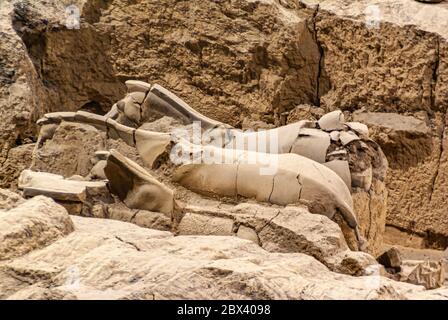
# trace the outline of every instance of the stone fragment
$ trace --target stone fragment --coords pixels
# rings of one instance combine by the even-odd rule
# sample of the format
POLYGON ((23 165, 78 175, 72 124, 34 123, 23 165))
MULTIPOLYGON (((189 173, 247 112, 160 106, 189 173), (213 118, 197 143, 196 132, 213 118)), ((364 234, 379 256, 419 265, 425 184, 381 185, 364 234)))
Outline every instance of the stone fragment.
POLYGON ((90 195, 108 194, 108 189, 105 181, 100 181, 95 182, 87 181, 66 180, 62 176, 43 172, 34 172, 30 170, 24 170, 19 178, 19 189, 23 190, 24 197, 33 197, 39 195, 43 195, 59 201, 86 202, 90 195))
POLYGON ((331 133, 330 131, 330 136, 331 140, 337 142, 335 141, 339 141, 340 137, 340 132, 338 131, 332 131, 331 133))
POLYGON ((38 149, 42 147, 45 143, 46 141, 51 139, 53 138, 56 131, 59 127, 61 125, 57 124, 45 124, 41 126, 37 143, 37 147, 38 149))
POLYGON ((369 135, 369 131, 368 126, 360 122, 348 122, 344 124, 354 131, 362 136, 368 137, 369 135))
POLYGON ((9 259, 23 255, 33 250, 44 247, 57 240, 71 233, 74 229, 73 223, 65 209, 50 199, 45 197, 40 196, 21 203, 16 207, 0 213, 0 261, 9 259))
POLYGON ((239 227, 236 235, 240 238, 244 239, 249 240, 257 244, 259 244, 259 238, 255 230, 252 228, 247 227, 243 225, 239 225, 241 226, 239 227))
POLYGON ((99 211, 96 213, 99 214, 94 216, 96 218, 104 218, 111 219, 119 221, 132 223, 137 214, 140 209, 132 209, 128 207, 122 202, 118 202, 120 201, 105 206, 103 212, 99 211))
POLYGON ((104 170, 107 164, 107 161, 105 160, 101 160, 97 162, 92 169, 89 174, 89 178, 95 180, 106 180, 107 178, 105 174, 104 170))
POLYGON ((354 133, 350 131, 342 131, 340 134, 340 140, 343 146, 344 144, 344 146, 354 141, 356 141, 360 140, 359 136, 358 136, 354 133))
POLYGON ((19 195, 13 192, 6 189, 0 189, 0 211, 3 211, 12 209, 16 207, 25 202, 25 200, 19 195))
POLYGON ((158 230, 171 231, 172 227, 172 223, 171 218, 162 213, 158 212, 153 212, 145 210, 135 209, 131 209, 127 207, 124 203, 120 202, 115 202, 115 203, 104 205, 103 203, 101 209, 99 208, 93 216, 96 218, 104 218, 116 220, 135 224, 141 227, 158 230))
POLYGON ((172 227, 172 220, 163 213, 146 211, 147 210, 138 210, 131 222, 141 227, 157 230, 166 231, 171 231, 172 227))
POLYGON ((321 117, 318 121, 319 126, 321 129, 326 131, 341 130, 344 128, 345 118, 344 120, 344 115, 341 110, 337 110, 332 112, 328 113, 321 117))
POLYGON ((214 216, 210 216, 200 215, 192 213, 187 212, 177 227, 177 231, 179 235, 216 235, 227 236, 234 235, 233 226, 234 224, 232 219, 228 219, 214 216))
POLYGON ((445 278, 445 272, 441 261, 428 261, 405 260, 402 264, 402 270, 400 273, 401 281, 403 281, 417 285, 421 285, 428 289, 432 289, 439 288, 443 285, 445 278))
POLYGON ((392 247, 381 254, 377 259, 377 261, 385 267, 387 268, 391 268, 398 272, 401 270, 401 264, 402 262, 401 255, 398 249, 394 247, 392 247))

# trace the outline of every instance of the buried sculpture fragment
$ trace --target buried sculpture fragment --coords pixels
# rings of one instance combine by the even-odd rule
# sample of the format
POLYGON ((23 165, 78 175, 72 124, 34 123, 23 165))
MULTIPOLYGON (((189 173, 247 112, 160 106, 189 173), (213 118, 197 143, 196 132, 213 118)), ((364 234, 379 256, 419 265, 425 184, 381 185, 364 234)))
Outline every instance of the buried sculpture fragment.
MULTIPOLYGON (((127 81, 129 92, 125 98, 114 105, 110 112, 104 116, 84 112, 48 114, 39 121, 44 132, 63 121, 84 123, 106 132, 109 138, 122 140, 130 146, 135 147, 147 167, 153 169, 163 166, 169 168, 171 180, 195 192, 212 196, 253 198, 258 201, 281 205, 305 203, 313 213, 323 214, 331 218, 340 214, 347 225, 354 230, 361 247, 362 241, 350 191, 353 186, 370 191, 373 175, 383 180, 387 163, 379 148, 367 137, 368 129, 360 123, 345 123, 343 114, 338 110, 323 116, 318 122, 301 121, 271 130, 255 132, 243 132, 206 117, 194 110, 172 93, 160 86, 137 81, 127 81), (156 132, 145 130, 145 124, 168 114, 185 124, 184 131, 156 132), (358 162, 353 152, 349 153, 354 142, 359 142, 360 148, 367 150, 365 158, 358 162), (199 136, 191 126, 200 122, 199 136), (381 156, 372 160, 371 154, 375 152, 381 156)), ((179 207, 172 190, 149 175, 147 170, 112 150, 106 162, 101 164, 113 192, 130 208, 156 211, 171 214, 179 207)), ((93 176, 102 176, 96 172, 93 176)))

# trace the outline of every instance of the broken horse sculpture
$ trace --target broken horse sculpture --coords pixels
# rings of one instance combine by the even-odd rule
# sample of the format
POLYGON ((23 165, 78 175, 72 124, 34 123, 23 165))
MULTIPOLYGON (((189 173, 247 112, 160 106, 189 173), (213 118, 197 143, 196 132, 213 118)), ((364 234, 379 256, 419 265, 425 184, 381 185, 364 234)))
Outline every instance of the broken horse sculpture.
MULTIPOLYGON (((351 190, 358 188, 368 193, 371 188, 373 179, 384 180, 387 163, 379 147, 369 139, 367 127, 360 123, 345 121, 343 112, 337 110, 326 114, 317 121, 304 120, 274 129, 254 132, 244 132, 202 115, 165 88, 138 81, 127 81, 127 96, 114 105, 109 113, 103 116, 82 111, 50 113, 37 122, 42 126, 37 148, 41 147, 52 136, 59 125, 64 122, 73 122, 87 124, 107 133, 108 139, 120 139, 136 150, 143 163, 140 165, 113 149, 97 152, 96 164, 89 175, 69 183, 79 188, 80 195, 87 188, 98 190, 106 187, 129 208, 164 213, 174 221, 181 215, 184 205, 173 188, 149 172, 160 169, 171 184, 177 184, 193 192, 213 198, 234 199, 245 198, 280 206, 299 204, 307 206, 310 212, 324 215, 348 226, 355 233, 360 250, 364 245, 352 199, 351 190), (172 117, 178 125, 157 133, 150 124, 164 117, 172 117)), ((21 177, 18 185, 29 195, 35 195, 46 188, 33 183, 33 176, 45 174, 26 170, 21 177)), ((60 176, 50 176, 48 180, 53 181, 52 197, 56 199, 67 195, 60 176)))

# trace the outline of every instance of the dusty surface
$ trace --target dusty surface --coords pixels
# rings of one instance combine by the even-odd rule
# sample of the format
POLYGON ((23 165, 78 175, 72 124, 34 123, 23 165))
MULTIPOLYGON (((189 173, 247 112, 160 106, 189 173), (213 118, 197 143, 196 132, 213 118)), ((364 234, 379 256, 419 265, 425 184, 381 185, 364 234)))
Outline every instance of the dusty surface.
MULTIPOLYGON (((45 111, 85 109, 102 113, 124 94, 123 79, 135 78, 164 85, 206 115, 237 126, 262 120, 279 126, 289 114, 299 104, 320 105, 329 111, 338 108, 352 111, 359 110, 406 113, 424 111, 431 122, 438 122, 435 112, 447 110, 446 80, 448 75, 446 18, 447 4, 427 5, 413 1, 359 1, 354 4, 344 0, 302 1, 304 6, 290 1, 253 1, 239 0, 219 2, 205 1, 199 6, 191 2, 143 1, 130 5, 121 0, 105 3, 92 1, 77 1, 83 17, 80 30, 67 30, 64 26, 64 1, 49 1, 46 7, 40 2, 27 3, 21 0, 13 9, 9 0, 2 5, 2 30, 6 41, 2 41, 2 102, 5 121, 2 128, 3 163, 9 149, 15 146, 17 141, 37 138, 33 123, 45 111), (151 20, 141 12, 153 12, 151 20), (379 19, 374 15, 376 8, 380 11, 379 19)), ((411 212, 412 217, 419 216, 420 199, 431 199, 425 208, 439 212, 444 205, 443 195, 446 183, 437 162, 445 163, 436 146, 440 144, 435 137, 432 158, 403 176, 400 183, 388 183, 392 203, 411 212), (401 196, 406 200, 396 201, 402 188, 412 184, 415 176, 422 182, 417 196, 401 196), (432 197, 432 179, 437 180, 432 197)), ((408 231, 426 232, 441 221, 435 220, 414 229, 409 221, 397 224, 408 231)), ((405 219, 402 209, 388 209, 392 217, 388 222, 405 219)), ((437 125, 431 128, 434 136, 441 136, 437 125)), ((14 175, 14 169, 9 166, 1 171, 14 175)), ((10 178, 3 178, 3 186, 11 186, 10 178)), ((399 178, 408 167, 390 176, 399 178)), ((391 166, 401 167, 390 158, 391 166)), ((446 230, 432 230, 443 235, 446 230)))
MULTIPOLYGON (((80 30, 68 30, 64 24, 64 10, 69 1, 21 1, 6 0, 0 6, 0 182, 1 187, 16 189, 16 179, 21 171, 31 165, 31 153, 39 136, 34 122, 47 111, 84 110, 103 113, 125 93, 123 80, 134 78, 164 85, 207 116, 244 128, 270 127, 306 117, 317 119, 325 112, 339 108, 345 110, 347 118, 356 118, 354 111, 387 113, 381 117, 367 116, 363 120, 373 132, 372 136, 384 150, 390 166, 385 184, 378 184, 370 193, 354 192, 354 200, 364 235, 374 240, 373 251, 379 251, 386 219, 388 226, 385 239, 413 247, 445 249, 448 245, 447 107, 448 103, 448 2, 428 5, 409 0, 364 0, 355 2, 346 0, 264 1, 241 0, 203 1, 200 6, 191 1, 141 1, 131 4, 123 0, 80 0, 74 2, 80 7, 83 19, 80 30), (386 209, 383 201, 387 192, 389 201, 386 209)), ((93 153, 104 145, 110 148, 114 145, 130 158, 139 158, 125 144, 107 140, 91 130, 75 129, 87 134, 82 142, 68 132, 60 131, 41 148, 33 164, 36 169, 47 170, 68 176, 87 173, 94 164, 89 161, 93 153), (54 157, 60 157, 67 165, 59 166, 54 157), (80 144, 92 145, 86 151, 80 144)), ((327 270, 314 282, 300 274, 314 266, 315 260, 304 266, 292 258, 284 263, 266 258, 259 281, 272 280, 271 268, 285 268, 284 275, 300 280, 291 287, 282 287, 281 294, 268 293, 267 297, 307 298, 322 297, 370 297, 354 278, 340 278, 327 270), (327 278, 329 287, 343 286, 339 296, 336 289, 324 296, 319 286, 326 286, 327 278), (315 290, 306 285, 303 279, 311 282, 315 290)), ((87 290, 49 289, 44 283, 49 276, 46 272, 33 286, 11 297, 105 297, 97 290, 111 288, 109 297, 130 297, 134 286, 126 284, 98 284, 88 275, 87 290)), ((165 230, 172 226, 166 217, 134 212, 128 219, 143 226, 165 230)), ((152 292, 160 298, 177 297, 173 292, 141 289, 138 281, 136 297, 152 298, 152 292)), ((429 293, 411 293, 410 298, 447 298, 446 288, 429 293)), ((106 212, 95 206, 88 214, 120 218, 124 211, 119 210, 106 212)), ((248 250, 264 258, 282 255, 267 253, 254 244, 248 250)), ((238 252, 229 263, 237 275, 245 265, 234 262, 242 259, 238 252)), ((260 234, 241 229, 240 236, 260 241, 260 234)), ((130 257, 142 262, 153 254, 131 252, 130 257)), ((388 289, 381 289, 378 297, 392 298, 399 296, 388 289)), ((24 286, 24 282, 8 277, 5 284, 24 286)), ((116 256, 126 256, 126 245, 121 243, 116 256)), ((232 272, 229 282, 218 282, 234 288, 236 282, 232 272)), ((14 206, 7 200, 3 208, 0 194, 0 209, 7 210, 14 206)), ((183 195, 199 202, 205 201, 185 191, 183 195)), ((197 280, 202 286, 217 279, 211 278, 197 280)), ((196 280, 197 274, 193 268, 184 272, 196 280)), ((61 262, 62 269, 78 261, 74 258, 65 264, 61 262)), ((140 274, 144 268, 137 262, 135 271, 140 274)), ((298 253, 302 262, 313 258, 298 253)), ((87 276, 89 272, 87 261, 82 272, 87 276)), ((230 289, 229 297, 241 297, 230 289)), ((64 252, 55 250, 50 256, 64 252)))
MULTIPOLYGON (((301 254, 268 253, 250 241, 233 237, 211 236, 185 236, 173 237, 170 233, 141 228, 131 224, 101 219, 72 217, 75 228, 74 232, 46 247, 0 265, 0 275, 1 297, 9 299, 219 299, 396 299, 409 297, 418 294, 421 299, 437 293, 426 292, 420 287, 397 282, 381 277, 353 277, 334 273, 311 257, 301 254)), ((447 290, 442 289, 440 295, 447 290)))
POLYGON ((0 209, 0 260, 7 260, 24 254, 36 249, 44 247, 58 239, 68 234, 73 231, 73 225, 66 210, 61 206, 56 204, 53 200, 43 197, 37 197, 26 202, 18 204, 16 207, 5 211, 0 209))
POLYGON ((188 206, 185 210, 185 214, 175 228, 176 233, 183 235, 234 235, 251 240, 270 252, 296 252, 305 253, 312 256, 332 270, 343 273, 355 275, 361 275, 366 273, 368 269, 376 264, 370 255, 360 252, 352 252, 349 248, 339 226, 325 216, 310 214, 306 208, 292 206, 284 208, 278 207, 270 207, 247 203, 243 203, 236 206, 220 205, 218 210, 215 206, 209 207, 188 206))
POLYGON ((427 5, 413 1, 401 0, 359 1, 355 3, 345 0, 325 0, 321 1, 303 1, 312 4, 319 3, 319 12, 316 24, 317 38, 324 51, 324 68, 332 89, 322 99, 322 104, 328 109, 341 108, 352 110, 364 108, 369 111, 406 112, 424 110, 428 112, 447 109, 446 70, 445 52, 448 36, 448 25, 445 18, 448 13, 448 4, 427 5))

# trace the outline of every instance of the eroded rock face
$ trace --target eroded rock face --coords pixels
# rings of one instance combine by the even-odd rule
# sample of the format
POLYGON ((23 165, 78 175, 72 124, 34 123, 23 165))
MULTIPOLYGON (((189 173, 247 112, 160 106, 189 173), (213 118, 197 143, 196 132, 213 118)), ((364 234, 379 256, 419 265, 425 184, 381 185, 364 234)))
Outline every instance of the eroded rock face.
POLYGON ((392 169, 400 168, 404 170, 410 167, 416 167, 428 157, 434 149, 429 119, 422 120, 412 116, 406 116, 393 113, 360 112, 353 115, 353 119, 367 125, 371 129, 371 133, 377 143, 381 145, 383 151, 387 156, 392 169))
MULTIPOLYGON (((316 22, 317 38, 324 51, 324 66, 326 75, 331 85, 331 89, 321 100, 322 105, 331 110, 340 108, 352 111, 363 108, 369 111, 398 112, 447 110, 446 81, 443 81, 447 71, 445 59, 446 51, 441 50, 447 46, 448 26, 445 18, 448 13, 448 7, 446 3, 430 6, 413 1, 401 0, 384 0, 372 2, 367 0, 359 1, 349 7, 346 0, 324 0, 318 1, 319 7, 316 22)), ((314 6, 316 1, 302 1, 314 6)))
POLYGON ((28 143, 16 147, 9 150, 7 158, 3 164, 2 168, 0 171, 0 185, 5 188, 8 188, 12 190, 17 190, 17 180, 20 173, 24 170, 29 168, 32 162, 32 157, 35 147, 35 143, 28 143))
POLYGON ((86 109, 101 112, 102 107, 110 107, 112 101, 124 93, 124 87, 107 68, 107 60, 104 56, 103 44, 106 39, 97 36, 95 29, 85 24, 81 30, 70 30, 66 28, 65 8, 71 4, 77 5, 82 15, 86 10, 86 18, 91 18, 92 12, 97 10, 98 1, 80 1, 53 0, 44 2, 21 0, 6 0, 1 3, 0 14, 0 31, 2 39, 0 46, 0 114, 2 121, 0 125, 0 187, 15 187, 11 179, 24 168, 14 166, 15 154, 8 153, 9 150, 22 145, 23 141, 34 142, 38 133, 35 123, 44 113, 53 111, 86 109))
POLYGON ((234 125, 253 114, 256 118, 265 117, 271 121, 279 117, 282 112, 292 108, 296 103, 316 103, 320 52, 314 40, 310 13, 298 11, 298 4, 291 1, 251 1, 241 0, 224 2, 204 1, 199 5, 192 2, 179 2, 168 0, 153 2, 145 1, 133 4, 120 0, 114 0, 100 16, 100 23, 113 23, 116 28, 111 40, 115 47, 111 54, 117 72, 128 77, 157 81, 177 94, 209 117, 234 125), (130 29, 124 21, 134 19, 139 27, 130 29), (157 19, 148 19, 140 12, 153 12, 157 19), (129 58, 133 60, 132 64, 127 63, 129 58), (152 30, 150 35, 147 30, 152 30))
MULTIPOLYGON (((447 2, 433 5, 404 0, 396 1, 387 0, 375 1, 358 1, 351 5, 342 0, 325 0, 320 1, 302 1, 313 7, 318 3, 318 13, 316 17, 317 38, 323 50, 323 63, 330 89, 321 99, 321 104, 327 111, 337 109, 356 111, 383 112, 380 125, 382 132, 373 133, 373 137, 381 146, 388 157, 391 169, 388 175, 389 205, 387 223, 408 232, 419 234, 429 247, 446 248, 446 216, 442 209, 446 204, 446 183, 443 169, 446 162, 443 155, 444 120, 447 108, 447 72, 446 51, 448 40, 446 16, 448 12, 447 2), (416 124, 409 116, 419 119, 420 124, 416 124), (393 122, 394 129, 388 126, 393 122)), ((377 122, 379 113, 371 117, 367 122, 377 122)))
POLYGON ((16 207, 21 204, 25 201, 19 194, 13 192, 6 189, 0 189, 0 210, 9 210, 16 207))
MULTIPOLYGON (((446 116, 441 113, 435 113, 432 119, 421 113, 417 113, 412 116, 406 116, 388 113, 354 113, 353 118, 368 125, 373 139, 379 143, 387 156, 390 166, 387 176, 386 183, 388 190, 387 224, 421 238, 422 246, 445 249, 448 244, 447 238, 448 232, 446 225, 447 214, 445 208, 448 203, 446 195, 448 191, 446 169, 447 159, 446 116)), ((405 235, 401 244, 405 244, 405 235)))
POLYGON ((3 1, 0 10, 0 31, 2 40, 0 44, 0 117, 2 120, 0 124, 0 182, 2 187, 9 187, 11 182, 8 177, 11 173, 11 168, 7 162, 8 154, 9 150, 17 146, 17 141, 26 139, 35 135, 35 121, 46 111, 43 107, 43 95, 39 93, 36 87, 37 79, 37 75, 27 54, 26 49, 19 37, 15 32, 13 28, 9 16, 13 6, 8 2, 3 1))

